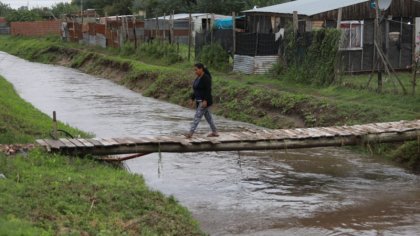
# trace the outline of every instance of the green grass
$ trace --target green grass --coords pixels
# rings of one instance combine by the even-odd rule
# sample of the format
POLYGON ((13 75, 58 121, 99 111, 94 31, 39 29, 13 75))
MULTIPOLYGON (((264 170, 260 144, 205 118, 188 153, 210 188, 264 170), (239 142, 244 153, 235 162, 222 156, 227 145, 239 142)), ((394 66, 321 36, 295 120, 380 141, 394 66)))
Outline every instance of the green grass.
MULTIPOLYGON (((47 154, 39 150, 34 150, 27 154, 22 154, 17 156, 7 157, 0 153, 0 173, 5 175, 7 179, 0 179, 0 236, 19 235, 201 235, 197 222, 191 217, 187 209, 179 205, 173 197, 165 197, 161 193, 149 190, 142 178, 114 166, 102 164, 88 158, 83 159, 59 155, 47 154)), ((13 89, 10 83, 0 77, 0 144, 33 142, 36 138, 47 137, 51 128, 51 119, 20 98, 13 89)), ((87 135, 82 132, 60 123, 60 128, 66 129, 74 134, 87 135)))
POLYGON ((97 163, 92 160, 67 157, 55 155, 48 155, 39 151, 33 151, 28 156, 6 157, 0 155, 0 173, 4 174, 8 179, 0 179, 0 235, 18 235, 16 229, 20 229, 21 235, 86 235, 201 235, 197 223, 192 219, 188 210, 180 206, 173 197, 168 198, 157 192, 151 191, 146 187, 143 179, 122 169, 97 163))

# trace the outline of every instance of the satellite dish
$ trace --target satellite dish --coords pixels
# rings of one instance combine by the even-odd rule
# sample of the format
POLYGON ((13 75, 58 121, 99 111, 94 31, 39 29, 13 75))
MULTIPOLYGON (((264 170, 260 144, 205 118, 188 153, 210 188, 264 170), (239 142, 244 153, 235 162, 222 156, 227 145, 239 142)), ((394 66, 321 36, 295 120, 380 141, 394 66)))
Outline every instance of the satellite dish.
POLYGON ((379 7, 379 9, 383 11, 387 10, 390 6, 392 2, 392 0, 380 0, 378 1, 379 7))

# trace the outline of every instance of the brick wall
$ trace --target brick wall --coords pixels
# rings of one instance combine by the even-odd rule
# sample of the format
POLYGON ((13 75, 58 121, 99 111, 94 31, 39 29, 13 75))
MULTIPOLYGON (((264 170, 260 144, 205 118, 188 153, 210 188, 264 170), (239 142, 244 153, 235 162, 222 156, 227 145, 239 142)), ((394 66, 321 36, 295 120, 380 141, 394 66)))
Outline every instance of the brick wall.
POLYGON ((12 22, 11 25, 11 34, 15 36, 39 36, 56 35, 60 35, 61 33, 61 21, 56 20, 58 21, 46 21, 24 22, 12 22))

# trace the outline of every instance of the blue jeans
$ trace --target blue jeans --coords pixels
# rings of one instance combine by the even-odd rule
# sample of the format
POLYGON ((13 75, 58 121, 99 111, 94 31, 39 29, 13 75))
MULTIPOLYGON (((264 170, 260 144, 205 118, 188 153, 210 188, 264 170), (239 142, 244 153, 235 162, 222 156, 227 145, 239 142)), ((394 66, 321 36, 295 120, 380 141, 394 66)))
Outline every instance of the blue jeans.
POLYGON ((197 102, 197 104, 196 113, 190 129, 190 133, 193 134, 197 128, 203 116, 204 116, 210 127, 213 133, 217 132, 217 129, 215 125, 211 114, 209 110, 209 107, 203 108, 202 106, 202 102, 197 102))

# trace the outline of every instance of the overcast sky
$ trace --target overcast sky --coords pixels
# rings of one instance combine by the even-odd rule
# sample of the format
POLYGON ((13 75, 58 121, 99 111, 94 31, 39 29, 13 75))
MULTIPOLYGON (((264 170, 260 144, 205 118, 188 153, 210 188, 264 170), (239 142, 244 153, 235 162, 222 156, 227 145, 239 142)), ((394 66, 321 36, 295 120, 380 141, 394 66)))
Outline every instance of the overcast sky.
POLYGON ((71 0, 0 0, 0 2, 7 4, 8 4, 13 8, 18 8, 22 6, 29 6, 29 8, 38 7, 49 7, 58 3, 63 2, 71 2, 71 0))

